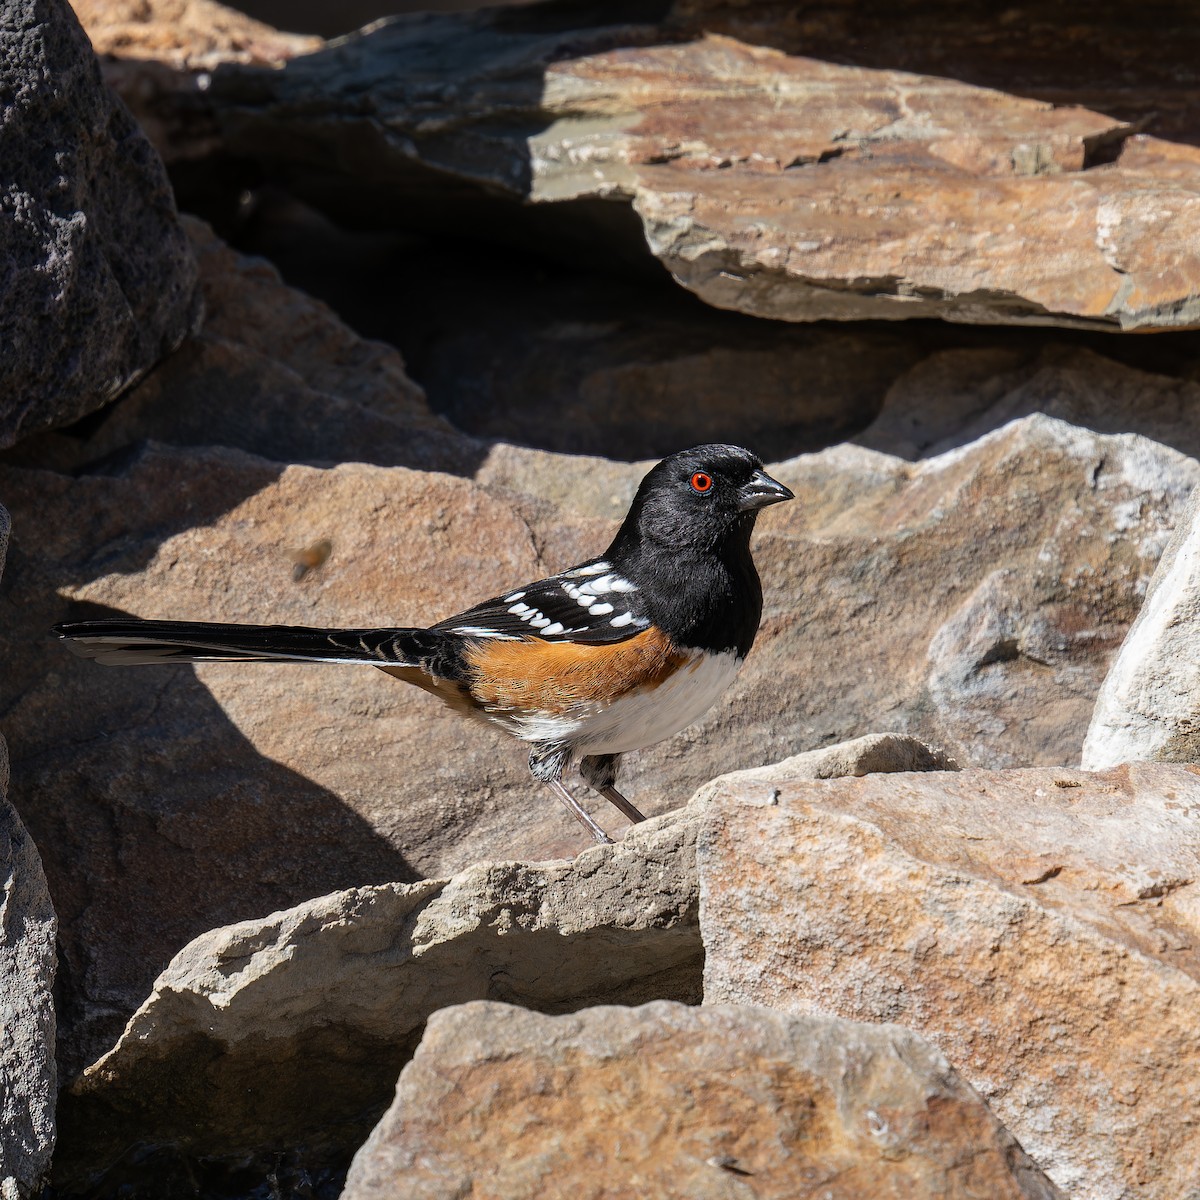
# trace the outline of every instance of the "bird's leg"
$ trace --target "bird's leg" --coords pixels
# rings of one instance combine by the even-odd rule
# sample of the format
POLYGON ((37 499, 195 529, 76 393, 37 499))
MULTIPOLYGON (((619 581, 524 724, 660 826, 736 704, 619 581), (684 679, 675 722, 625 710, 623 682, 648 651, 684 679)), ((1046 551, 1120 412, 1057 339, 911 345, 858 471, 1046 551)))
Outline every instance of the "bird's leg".
POLYGON ((549 750, 534 749, 530 754, 529 761, 530 770, 534 777, 547 785, 573 816, 577 819, 599 844, 614 844, 613 841, 573 797, 561 782, 561 776, 570 758, 570 752, 559 747, 549 750))
POLYGON ((633 823, 645 822, 646 817, 616 789, 615 785, 621 758, 619 754, 585 756, 580 764, 580 773, 588 785, 612 804, 633 823))

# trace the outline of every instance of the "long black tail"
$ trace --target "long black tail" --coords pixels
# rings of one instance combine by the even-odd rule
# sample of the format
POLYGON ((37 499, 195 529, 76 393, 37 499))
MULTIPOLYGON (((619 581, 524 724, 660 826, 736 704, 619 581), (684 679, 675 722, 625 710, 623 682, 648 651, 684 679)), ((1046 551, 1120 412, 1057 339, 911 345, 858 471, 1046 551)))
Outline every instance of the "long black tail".
POLYGON ((131 665, 170 662, 239 661, 290 661, 360 663, 380 666, 415 665, 437 651, 442 634, 415 628, 384 628, 345 630, 276 625, 265 626, 173 621, 147 621, 119 618, 62 624, 53 630, 75 653, 107 665, 131 665))

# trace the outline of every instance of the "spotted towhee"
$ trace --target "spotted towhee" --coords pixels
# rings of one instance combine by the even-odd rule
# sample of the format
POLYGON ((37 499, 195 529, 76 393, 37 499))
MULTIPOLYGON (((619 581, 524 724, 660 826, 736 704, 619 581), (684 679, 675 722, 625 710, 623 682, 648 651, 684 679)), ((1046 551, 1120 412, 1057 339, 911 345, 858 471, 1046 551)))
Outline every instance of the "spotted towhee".
POLYGON ((619 532, 604 554, 560 574, 512 590, 428 628, 323 629, 118 619, 62 624, 54 630, 78 653, 106 664, 215 661, 300 661, 369 664, 442 698, 454 711, 495 724, 532 746, 528 765, 599 842, 611 841, 562 784, 563 773, 577 755, 584 780, 634 822, 645 818, 615 787, 621 756, 661 741, 696 721, 730 685, 754 640, 761 616, 762 592, 748 545, 759 509, 793 497, 790 490, 764 473, 760 460, 747 450, 727 445, 706 445, 667 457, 645 476, 619 532))

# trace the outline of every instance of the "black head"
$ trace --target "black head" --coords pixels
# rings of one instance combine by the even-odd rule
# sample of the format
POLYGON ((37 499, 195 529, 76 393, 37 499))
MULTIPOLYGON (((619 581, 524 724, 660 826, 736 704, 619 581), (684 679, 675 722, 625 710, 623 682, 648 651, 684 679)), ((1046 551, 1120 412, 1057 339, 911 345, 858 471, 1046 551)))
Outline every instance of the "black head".
POLYGON ((765 473, 760 459, 748 450, 733 445, 709 444, 677 453, 658 463, 643 479, 614 546, 626 539, 636 537, 677 549, 714 550, 734 539, 747 543, 757 514, 762 507, 794 498, 791 491, 765 473))

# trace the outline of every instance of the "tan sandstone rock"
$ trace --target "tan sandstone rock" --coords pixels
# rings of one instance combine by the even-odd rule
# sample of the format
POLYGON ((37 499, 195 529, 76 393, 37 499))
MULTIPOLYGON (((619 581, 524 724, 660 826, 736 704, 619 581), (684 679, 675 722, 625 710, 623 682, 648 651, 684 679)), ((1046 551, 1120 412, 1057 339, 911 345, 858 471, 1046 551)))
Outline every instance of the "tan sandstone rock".
POLYGON ((1190 1192, 1200 1149, 1200 961, 1196 950, 1200 919, 1194 891, 1200 868, 1200 780, 1189 768, 1139 765, 1094 775, 1066 769, 876 777, 820 782, 740 783, 735 777, 709 800, 700 832, 701 926, 706 950, 705 1000, 769 1005, 783 1010, 903 1024, 930 1039, 977 1089, 1051 1179, 1078 1200, 1174 1200, 1190 1192))
POLYGON ((1117 329, 1193 326, 1199 323, 1200 263, 1194 251, 1200 153, 1141 136, 1111 117, 926 76, 835 65, 715 36, 673 43, 655 26, 591 23, 569 31, 534 11, 515 19, 492 13, 402 21, 369 30, 271 73, 234 69, 216 73, 208 101, 223 144, 233 154, 268 163, 294 190, 342 217, 358 219, 385 206, 425 225, 489 210, 494 232, 554 245, 558 254, 577 257, 601 243, 636 258, 638 242, 616 203, 632 203, 650 251, 687 287, 715 306, 782 320, 931 317, 981 324, 1048 324, 1117 329), (364 115, 357 97, 372 93, 373 111, 364 115))
POLYGON ((282 32, 231 7, 209 0, 71 0, 71 4, 98 54, 121 58, 158 61, 179 68, 211 70, 221 62, 257 63, 279 65, 298 54, 310 52, 324 44, 320 38, 282 32))
POLYGON ((1172 372, 1166 355, 1148 348, 1144 357, 1155 365, 1147 369, 1115 360, 1100 346, 1011 344, 937 350, 894 381, 874 422, 852 440, 857 444, 912 460, 927 458, 970 443, 1015 419, 1038 413, 1101 433, 1137 433, 1194 457, 1200 456, 1200 432, 1193 414, 1200 403, 1200 386, 1193 366, 1185 359, 1182 371, 1172 372))
MULTIPOLYGON (((602 1002, 635 1003, 650 999, 699 1000, 703 963, 698 931, 694 815, 679 814, 632 828, 620 846, 589 849, 571 863, 483 862, 448 880, 352 888, 271 915, 205 933, 178 952, 113 1048, 87 1069, 65 1097, 55 1179, 58 1186, 74 1186, 103 1174, 110 1190, 128 1182, 130 1165, 117 1162, 130 1139, 169 1161, 238 1164, 293 1152, 308 1171, 343 1167, 386 1102, 428 1015, 440 1008, 478 998, 498 999, 554 1013, 602 1002)), ((945 757, 909 737, 875 735, 783 763, 789 776, 941 768, 945 757)))
POLYGON ((971 1195, 1049 1200, 1059 1194, 934 1048, 906 1030, 727 1006, 692 1008, 661 1002, 638 1008, 593 1008, 569 1016, 545 1017, 499 1004, 475 1003, 435 1013, 414 1059, 400 1077, 395 1102, 356 1159, 344 1194, 347 1200, 444 1200, 469 1194, 483 1200, 531 1200, 556 1193, 589 1200, 676 1196, 707 1200, 752 1196, 770 1200, 892 1200, 971 1195))

